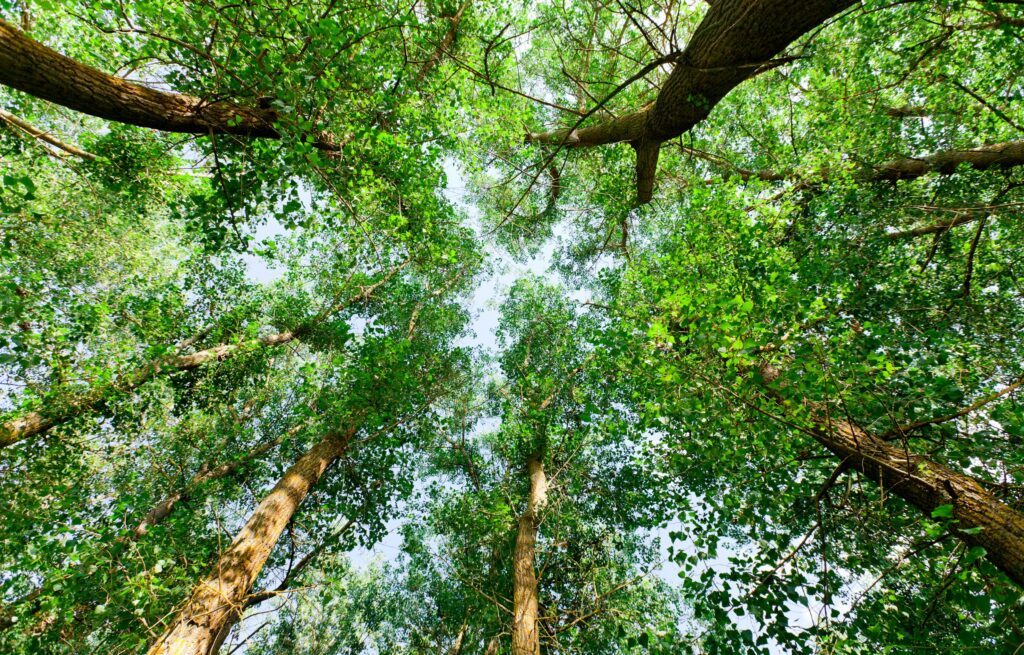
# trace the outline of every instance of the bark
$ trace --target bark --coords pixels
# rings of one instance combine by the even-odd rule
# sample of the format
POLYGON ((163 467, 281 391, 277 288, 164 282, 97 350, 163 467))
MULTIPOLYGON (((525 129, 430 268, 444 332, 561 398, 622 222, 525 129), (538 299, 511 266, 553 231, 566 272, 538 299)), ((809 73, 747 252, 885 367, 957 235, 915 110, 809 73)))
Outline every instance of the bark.
POLYGON ((520 517, 513 559, 514 590, 513 597, 512 655, 540 655, 540 648, 538 617, 539 604, 538 595, 538 585, 535 570, 535 553, 538 525, 538 512, 546 502, 547 481, 542 462, 536 457, 531 457, 526 465, 530 480, 530 490, 526 509, 520 517))
POLYGON ((292 342, 308 334, 324 319, 348 305, 369 300, 377 289, 409 264, 409 260, 393 268, 377 282, 360 288, 359 292, 350 298, 335 303, 310 320, 291 330, 232 344, 222 344, 185 355, 175 355, 145 365, 135 371, 121 377, 116 383, 97 386, 74 396, 62 404, 9 419, 0 425, 0 450, 31 437, 41 434, 56 426, 70 421, 90 411, 101 408, 115 393, 131 391, 160 375, 196 369, 208 363, 227 359, 241 352, 262 347, 275 347, 292 342))
POLYGON ((886 494, 895 494, 928 515, 939 505, 952 504, 957 529, 981 528, 981 532, 975 535, 956 532, 969 546, 979 546, 985 549, 987 559, 1018 585, 1024 587, 1024 516, 998 499, 973 478, 925 457, 871 435, 848 422, 834 422, 813 430, 814 438, 850 468, 861 471, 864 477, 879 484, 886 494))
POLYGON ((853 0, 764 0, 754 3, 744 0, 723 0, 711 6, 663 87, 651 112, 647 128, 647 137, 660 142, 683 134, 708 116, 712 108, 734 88, 763 66, 795 40, 846 8, 854 4, 853 0))
POLYGON ((140 538, 146 534, 150 528, 160 523, 170 515, 178 504, 192 497, 200 487, 214 480, 226 478, 257 458, 281 444, 286 438, 294 435, 303 426, 296 426, 285 434, 251 449, 241 457, 212 468, 204 467, 194 475, 183 488, 173 492, 148 511, 146 515, 132 531, 128 538, 132 540, 140 538))
POLYGON ((932 173, 947 175, 954 173, 962 165, 966 165, 976 170, 985 170, 990 168, 1018 166, 1024 164, 1024 141, 1009 141, 963 150, 950 150, 916 158, 899 158, 885 163, 865 174, 863 178, 877 181, 914 179, 932 173))
MULTIPOLYGON (((231 134, 252 137, 281 138, 275 124, 278 118, 272 109, 249 107, 225 101, 210 102, 189 95, 163 92, 126 81, 75 61, 30 38, 11 24, 0 20, 0 83, 31 95, 77 111, 109 120, 168 132, 202 134, 231 134)), ((319 135, 314 144, 321 149, 333 151, 341 148, 326 135, 319 135)))
MULTIPOLYGON (((49 144, 68 154, 87 160, 95 160, 97 156, 74 146, 66 143, 39 129, 30 123, 7 111, 0 109, 0 120, 1 120, 17 128, 34 138, 49 144)), ((57 155, 61 154, 51 150, 47 151, 57 155)))
POLYGON ((483 655, 496 655, 498 651, 500 644, 499 637, 496 636, 491 638, 483 655))
MULTIPOLYGON (((897 158, 875 165, 868 165, 854 173, 854 178, 861 182, 912 180, 929 174, 952 175, 963 165, 978 171, 994 168, 1009 168, 1024 165, 1024 141, 1007 141, 973 148, 948 150, 918 157, 905 157, 897 158)), ((682 147, 682 153, 696 157, 728 170, 730 174, 737 176, 744 181, 755 179, 763 181, 776 181, 797 180, 809 183, 827 180, 833 172, 826 168, 821 168, 806 176, 795 170, 751 170, 735 166, 724 157, 688 147, 682 147)), ((893 238, 925 234, 939 230, 921 232, 893 234, 893 238)))
POLYGON ((453 16, 449 17, 449 28, 430 57, 420 68, 415 79, 417 84, 421 83, 426 76, 439 64, 443 56, 449 52, 456 38, 461 21, 465 12, 471 4, 471 0, 465 0, 453 16))
POLYGON ((852 4, 855 0, 762 0, 756 3, 745 0, 722 0, 712 4, 687 46, 678 58, 653 105, 627 115, 584 129, 530 135, 527 140, 573 147, 592 146, 621 142, 632 142, 638 150, 637 182, 637 202, 642 205, 650 200, 660 144, 683 134, 705 119, 716 105, 735 87, 765 67, 770 67, 772 59, 794 41, 852 4))
POLYGON ((167 629, 148 651, 149 655, 212 655, 216 653, 230 629, 240 617, 251 587, 285 528, 306 496, 332 463, 344 454, 351 436, 350 432, 345 435, 330 433, 292 465, 254 512, 216 564, 212 573, 195 587, 190 597, 167 629))
POLYGON ((900 106, 885 107, 883 111, 887 116, 898 119, 911 118, 917 118, 929 116, 932 112, 927 108, 923 106, 911 105, 904 105, 900 106))
POLYGON ((468 625, 468 621, 464 621, 461 626, 452 645, 448 651, 448 655, 460 655, 468 625))
POLYGON ((238 353, 257 347, 278 346, 295 340, 307 330, 297 329, 233 344, 222 344, 190 354, 173 356, 156 362, 152 362, 122 377, 117 383, 101 385, 73 397, 59 407, 52 407, 47 410, 35 411, 8 420, 0 425, 0 448, 5 448, 26 439, 43 433, 56 426, 67 422, 92 410, 99 408, 116 393, 131 391, 160 375, 195 369, 210 362, 227 359, 238 353))
POLYGON ((294 580, 331 545, 337 542, 352 529, 355 524, 353 519, 349 519, 342 527, 322 541, 297 563, 289 569, 284 578, 274 589, 266 589, 257 593, 250 594, 245 603, 245 609, 253 607, 271 598, 281 595, 289 589, 294 580))
MULTIPOLYGON (((865 478, 879 484, 884 494, 895 494, 928 516, 940 505, 952 504, 957 536, 971 546, 979 546, 985 549, 987 559, 1018 585, 1024 587, 1024 515, 1002 502, 975 479, 924 456, 870 434, 848 421, 831 420, 823 411, 817 411, 815 418, 818 424, 811 432, 812 437, 839 459, 843 467, 860 471, 865 478), (982 529, 976 535, 960 532, 974 528, 982 529)), ((766 364, 760 368, 760 377, 769 398, 781 404, 783 399, 769 384, 779 377, 780 370, 766 364)))

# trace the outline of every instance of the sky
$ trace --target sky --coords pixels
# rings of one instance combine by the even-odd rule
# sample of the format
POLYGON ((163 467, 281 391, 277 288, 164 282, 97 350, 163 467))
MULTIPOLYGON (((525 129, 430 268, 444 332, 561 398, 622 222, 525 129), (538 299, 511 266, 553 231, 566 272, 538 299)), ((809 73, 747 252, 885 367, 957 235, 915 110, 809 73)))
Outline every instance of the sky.
MULTIPOLYGON (((570 287, 553 268, 554 254, 567 232, 556 227, 554 236, 530 259, 519 262, 494 244, 489 246, 488 254, 492 272, 481 280, 466 301, 472 321, 458 344, 494 356, 500 350, 496 332, 498 326, 500 305, 508 290, 517 279, 526 276, 538 276, 570 287)), ((347 554, 355 570, 365 570, 372 566, 382 566, 397 560, 401 553, 402 538, 400 529, 406 520, 400 506, 387 524, 388 534, 371 547, 357 547, 347 554)), ((658 540, 661 554, 661 565, 651 573, 674 587, 680 583, 681 567, 669 558, 669 548, 691 552, 696 550, 690 538, 673 544, 668 534, 685 529, 680 521, 672 521, 662 528, 652 531, 649 536, 658 540)), ((467 201, 464 176, 454 161, 448 161, 445 166, 447 181, 445 196, 465 215, 469 225, 482 232, 480 214, 477 208, 467 201)), ((263 259, 247 253, 244 258, 249 276, 253 281, 266 284, 278 278, 282 272, 268 266, 263 259)), ((724 540, 715 559, 704 563, 690 574, 697 577, 706 567, 723 572, 729 565, 729 558, 739 553, 724 540)), ((793 625, 810 625, 813 608, 793 604, 788 614, 793 625)), ((272 219, 258 229, 255 235, 256 242, 285 233, 285 228, 272 219)), ((266 620, 265 615, 245 620, 236 638, 244 638, 266 620)), ((573 289, 569 295, 580 304, 590 297, 586 289, 573 289)), ((732 617, 742 627, 756 628, 753 617, 732 617)), ((479 429, 494 430, 496 420, 481 422, 479 429)), ((244 655, 246 649, 243 645, 234 653, 244 655)), ((229 643, 224 652, 230 652, 233 645, 229 643)), ((303 199, 308 202, 307 191, 303 199)))

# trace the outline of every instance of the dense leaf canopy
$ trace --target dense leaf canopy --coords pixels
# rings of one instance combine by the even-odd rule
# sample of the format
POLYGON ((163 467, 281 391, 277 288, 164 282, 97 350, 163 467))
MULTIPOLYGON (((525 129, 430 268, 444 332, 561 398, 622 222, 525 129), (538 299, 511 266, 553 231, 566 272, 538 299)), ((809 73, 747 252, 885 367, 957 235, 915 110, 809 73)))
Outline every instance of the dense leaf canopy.
POLYGON ((143 0, 0 0, 0 653, 207 655, 766 653, 1024 653, 1024 104, 1024 4, 1018 0, 536 0, 492 3, 481 0, 143 0))

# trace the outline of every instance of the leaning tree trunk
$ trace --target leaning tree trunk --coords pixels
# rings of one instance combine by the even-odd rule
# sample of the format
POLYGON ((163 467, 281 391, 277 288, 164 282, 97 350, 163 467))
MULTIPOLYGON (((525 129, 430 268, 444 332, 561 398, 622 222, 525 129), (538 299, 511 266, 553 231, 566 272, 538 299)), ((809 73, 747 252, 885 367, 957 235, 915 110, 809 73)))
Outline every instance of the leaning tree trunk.
MULTIPOLYGON (((249 107, 225 101, 209 101, 188 95, 163 92, 126 81, 75 61, 28 37, 14 26, 0 19, 0 83, 31 95, 77 111, 109 120, 168 132, 202 134, 232 134, 253 137, 281 138, 275 123, 278 118, 273 110, 260 107, 249 107)), ((342 147, 325 134, 318 134, 314 140, 314 146, 324 150, 337 151, 342 147)))
POLYGON ((43 410, 30 412, 8 420, 0 424, 0 448, 4 448, 29 438, 46 432, 50 429, 100 407, 116 393, 133 390, 162 374, 196 369, 207 363, 227 359, 241 352, 259 347, 271 347, 288 343, 300 337, 309 328, 304 326, 293 330, 232 344, 222 344, 187 355, 178 355, 147 364, 128 374, 113 384, 100 385, 75 396, 59 407, 53 406, 43 410))
MULTIPOLYGON (((952 504, 957 536, 969 545, 984 547, 987 559, 1018 585, 1024 587, 1024 515, 1002 502, 975 479, 929 458, 870 434, 847 420, 836 420, 817 406, 812 417, 817 425, 809 431, 812 437, 839 459, 842 466, 861 472, 865 478, 879 485, 884 493, 898 496, 927 515, 941 505, 952 504), (977 535, 962 531, 981 528, 977 535)), ((759 368, 759 382, 768 398, 784 406, 784 397, 770 384, 779 378, 780 370, 766 363, 759 368)))
POLYGON ((859 471, 868 479, 880 485, 884 493, 895 494, 928 515, 939 506, 949 504, 953 507, 952 517, 956 520, 957 535, 969 545, 984 547, 988 559, 1018 585, 1024 587, 1024 515, 1002 502, 973 478, 932 460, 874 436, 846 421, 826 423, 812 431, 814 438, 849 467, 859 471), (962 530, 981 528, 977 534, 962 533, 962 530))
POLYGON ((123 376, 113 384, 99 385, 72 397, 63 404, 51 406, 39 411, 29 412, 0 423, 0 450, 26 439, 46 432, 53 427, 70 421, 92 410, 100 408, 116 393, 130 391, 139 387, 159 375, 195 369, 212 362, 228 359, 236 355, 256 348, 280 346, 302 338, 311 332, 326 318, 348 306, 368 301, 378 289, 412 262, 408 259, 401 264, 391 268, 374 283, 360 287, 357 293, 346 299, 338 300, 309 320, 290 330, 236 343, 213 346, 187 355, 173 355, 147 364, 123 376))
POLYGON ((252 586, 283 531, 305 497, 331 464, 345 452, 352 433, 340 434, 331 432, 293 464, 253 513, 227 549, 220 557, 211 574, 197 585, 188 600, 167 629, 148 651, 149 655, 214 655, 234 624, 239 619, 252 586))
POLYGON ((527 469, 530 480, 530 490, 526 509, 520 517, 513 559, 514 590, 513 597, 512 655, 540 655, 540 648, 538 621, 539 602, 538 597, 538 584, 534 568, 535 550, 538 526, 537 512, 546 502, 547 481, 542 462, 536 457, 531 457, 528 461, 527 469))

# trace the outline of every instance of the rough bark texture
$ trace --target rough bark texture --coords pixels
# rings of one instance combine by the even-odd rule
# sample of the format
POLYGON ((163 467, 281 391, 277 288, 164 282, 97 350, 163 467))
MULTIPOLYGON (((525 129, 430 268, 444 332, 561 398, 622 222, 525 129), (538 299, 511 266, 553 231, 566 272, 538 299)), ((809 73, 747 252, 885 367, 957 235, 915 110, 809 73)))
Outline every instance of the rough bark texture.
MULTIPOLYGON (((959 532, 955 533, 969 545, 984 547, 988 559, 1018 585, 1024 587, 1024 515, 1001 501, 972 477, 866 432, 849 421, 832 419, 823 408, 815 408, 816 427, 809 433, 823 446, 840 460, 843 467, 860 471, 866 479, 879 484, 884 494, 898 496, 927 515, 940 505, 951 504, 957 530, 982 529, 975 535, 959 532)), ((759 369, 760 382, 768 398, 783 405, 783 396, 770 384, 779 378, 780 370, 770 365, 762 365, 759 369)), ((988 401, 1005 394, 1005 390, 990 397, 988 401)), ((962 415, 967 412, 958 412, 948 418, 962 415)))
POLYGON ((646 130, 648 138, 661 142, 684 133, 708 116, 712 108, 734 88, 766 64, 791 43, 842 10, 854 4, 854 0, 721 0, 710 7, 662 89, 650 114, 646 130))
POLYGON ((1011 141, 962 150, 949 150, 917 158, 900 158, 885 163, 864 176, 873 180, 899 180, 914 179, 930 173, 953 174, 961 164, 977 170, 1001 167, 1012 167, 1024 164, 1024 141, 1011 141))
MULTIPOLYGON (((1009 141, 966 149, 942 151, 918 157, 908 157, 896 158, 877 165, 867 165, 854 173, 855 180, 862 182, 871 182, 909 180, 918 178, 928 174, 951 175, 964 165, 975 170, 986 170, 992 168, 1009 168, 1024 165, 1024 141, 1009 141)), ((791 180, 809 183, 827 180, 833 172, 827 168, 818 169, 808 174, 795 170, 751 170, 737 167, 723 157, 688 147, 681 147, 683 153, 709 162, 727 170, 729 175, 734 175, 745 181, 756 179, 763 181, 784 181, 791 180)), ((931 233, 938 230, 921 232, 908 232, 891 235, 895 238, 931 233)))
POLYGON ((1020 586, 1024 587, 1024 516, 1002 502, 972 478, 927 458, 872 436, 848 422, 833 422, 814 430, 814 437, 848 466, 862 472, 864 477, 879 484, 886 494, 895 494, 928 515, 939 505, 952 504, 957 529, 982 528, 977 535, 957 533, 968 545, 984 547, 989 560, 1020 586))
POLYGON ((538 595, 538 585, 534 567, 535 551, 538 525, 537 516, 539 509, 546 503, 547 480, 540 458, 530 457, 527 467, 530 480, 530 490, 526 509, 520 517, 513 559, 513 571, 514 579, 513 602, 512 655, 540 655, 540 648, 538 617, 539 604, 538 595))
POLYGON ((500 642, 499 637, 496 636, 491 638, 483 655, 496 655, 498 651, 500 646, 500 642))
POLYGON ((283 531, 302 501, 332 463, 345 452, 351 433, 343 435, 331 433, 293 464, 253 513, 227 549, 220 557, 211 574, 197 585, 187 602, 165 632, 150 648, 149 655, 211 655, 215 653, 244 608, 247 595, 283 531))
MULTIPOLYGON (((75 61, 26 36, 14 26, 0 20, 0 83, 37 97, 77 111, 113 121, 170 132, 202 134, 217 133, 256 137, 279 138, 280 134, 274 126, 277 117, 272 110, 244 106, 222 101, 210 102, 188 95, 163 92, 126 81, 75 61)), ((337 150, 338 146, 324 135, 314 144, 325 150, 337 150)))
POLYGON ((468 625, 465 620, 461 625, 459 632, 458 632, 454 641, 448 651, 448 655, 460 655, 468 625))
POLYGON ((206 467, 201 468, 182 489, 172 492, 151 509, 130 534, 130 539, 138 539, 145 535, 150 528, 160 523, 169 516, 180 502, 189 499, 203 484, 230 476, 249 463, 282 443, 286 437, 294 435, 298 431, 299 427, 291 429, 285 434, 251 449, 241 457, 212 468, 206 467))
POLYGON ((564 130, 528 135, 527 141, 577 147, 592 146, 621 142, 634 143, 638 154, 637 177, 637 201, 641 204, 650 201, 660 144, 685 133, 708 116, 713 108, 735 87, 759 71, 791 43, 844 9, 854 4, 854 0, 721 0, 712 4, 676 63, 653 105, 632 113, 588 128, 572 131, 564 130))
POLYGON ((458 32, 458 30, 464 14, 471 4, 470 0, 465 0, 453 16, 448 18, 449 24, 449 28, 430 57, 420 68, 416 77, 416 83, 419 84, 440 62, 445 55, 450 51, 458 32))

